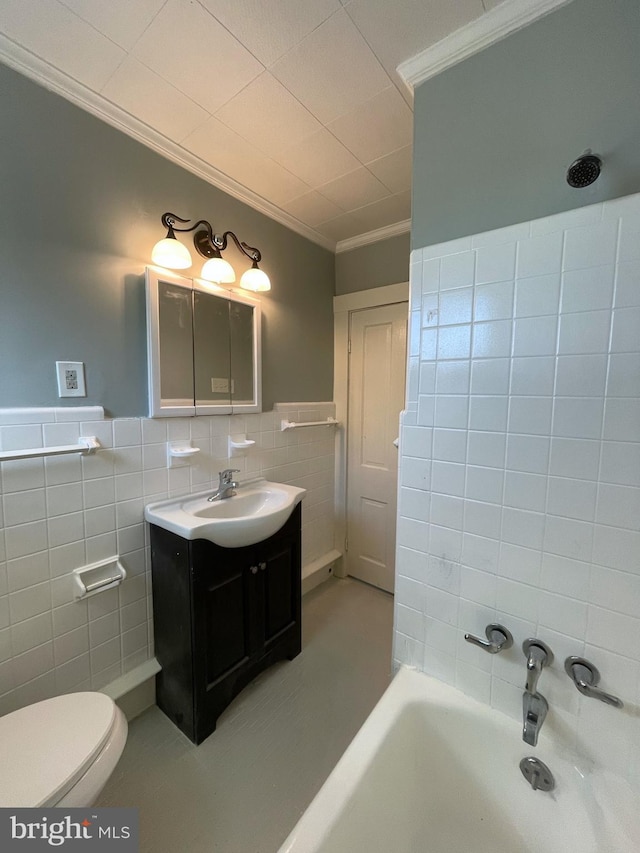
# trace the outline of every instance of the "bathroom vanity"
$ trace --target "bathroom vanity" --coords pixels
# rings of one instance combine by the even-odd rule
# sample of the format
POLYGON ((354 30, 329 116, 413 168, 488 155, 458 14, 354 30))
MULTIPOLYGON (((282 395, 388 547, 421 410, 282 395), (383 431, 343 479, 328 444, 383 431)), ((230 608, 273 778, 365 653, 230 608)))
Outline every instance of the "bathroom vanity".
POLYGON ((301 507, 299 502, 278 532, 255 544, 239 547, 223 547, 205 539, 187 539, 152 522, 151 529, 155 654, 162 668, 157 677, 157 704, 194 743, 199 744, 215 730, 217 718, 239 692, 258 674, 280 659, 292 659, 301 651, 301 507))

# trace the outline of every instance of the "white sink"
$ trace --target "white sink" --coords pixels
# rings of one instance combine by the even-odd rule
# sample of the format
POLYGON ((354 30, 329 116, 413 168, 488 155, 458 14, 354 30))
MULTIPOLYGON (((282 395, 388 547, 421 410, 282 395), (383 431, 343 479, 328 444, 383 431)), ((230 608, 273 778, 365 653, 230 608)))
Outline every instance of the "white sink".
POLYGON ((214 489, 193 495, 187 495, 153 503, 145 506, 145 519, 188 540, 205 539, 224 547, 240 547, 254 544, 267 538, 279 530, 306 493, 305 489, 260 479, 239 487, 235 496, 221 500, 207 501, 214 489))

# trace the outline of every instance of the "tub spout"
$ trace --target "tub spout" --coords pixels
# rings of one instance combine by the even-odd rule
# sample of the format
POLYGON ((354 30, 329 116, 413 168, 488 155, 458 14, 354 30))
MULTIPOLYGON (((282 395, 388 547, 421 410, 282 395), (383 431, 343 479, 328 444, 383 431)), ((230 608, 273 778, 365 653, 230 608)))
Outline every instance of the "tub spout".
POLYGON ((542 668, 542 662, 539 657, 537 657, 531 654, 527 662, 527 676, 525 690, 533 695, 537 690, 537 684, 542 668))
POLYGON ((538 737, 548 711, 548 704, 544 696, 538 693, 530 693, 526 690, 523 694, 523 738, 524 742, 532 746, 537 746, 538 737))

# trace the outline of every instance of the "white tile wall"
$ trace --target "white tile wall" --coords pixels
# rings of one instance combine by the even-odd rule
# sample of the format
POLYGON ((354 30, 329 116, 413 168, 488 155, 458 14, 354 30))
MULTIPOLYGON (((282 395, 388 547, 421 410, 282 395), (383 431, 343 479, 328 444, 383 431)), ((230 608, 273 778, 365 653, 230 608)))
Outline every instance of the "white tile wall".
POLYGON ((73 690, 98 689, 153 656, 151 585, 148 528, 142 517, 144 505, 154 500, 210 488, 218 482, 217 472, 227 467, 240 468, 239 480, 259 476, 307 488, 303 506, 303 566, 333 549, 334 428, 321 426, 281 432, 280 420, 322 420, 335 415, 334 403, 277 404, 273 412, 243 416, 158 419, 72 420, 96 415, 96 409, 0 410, 0 450, 75 443, 80 435, 97 435, 103 448, 91 455, 0 462, 0 715, 30 702, 73 690), (120 587, 79 602, 74 601, 71 582, 72 569, 119 553, 129 576, 120 587), (167 468, 166 441, 187 438, 202 451, 183 467, 167 468), (228 457, 228 436, 239 434, 257 442, 244 456, 228 457))
POLYGON ((545 731, 640 786, 640 251, 640 194, 625 198, 412 252, 411 267, 411 330, 407 410, 402 431, 400 483, 419 467, 430 475, 401 489, 396 593, 395 661, 416 666, 520 720, 525 663, 520 644, 530 635, 548 642, 555 654, 554 664, 541 675, 540 689, 551 705, 545 731), (625 700, 623 712, 581 696, 562 670, 568 654, 587 656, 601 669, 603 687, 625 700), (501 621, 514 632, 514 649, 493 657, 463 641, 465 631, 483 636, 486 624, 501 621))

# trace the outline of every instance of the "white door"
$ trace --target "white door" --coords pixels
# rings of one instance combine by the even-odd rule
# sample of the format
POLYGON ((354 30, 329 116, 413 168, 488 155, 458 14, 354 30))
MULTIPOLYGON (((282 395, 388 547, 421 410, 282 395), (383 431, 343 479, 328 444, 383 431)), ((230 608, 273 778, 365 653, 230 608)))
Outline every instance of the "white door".
POLYGON ((398 451, 393 442, 398 436, 400 412, 404 405, 407 324, 408 307, 406 302, 352 312, 350 326, 347 499, 347 564, 348 574, 392 593, 394 586, 398 451))

